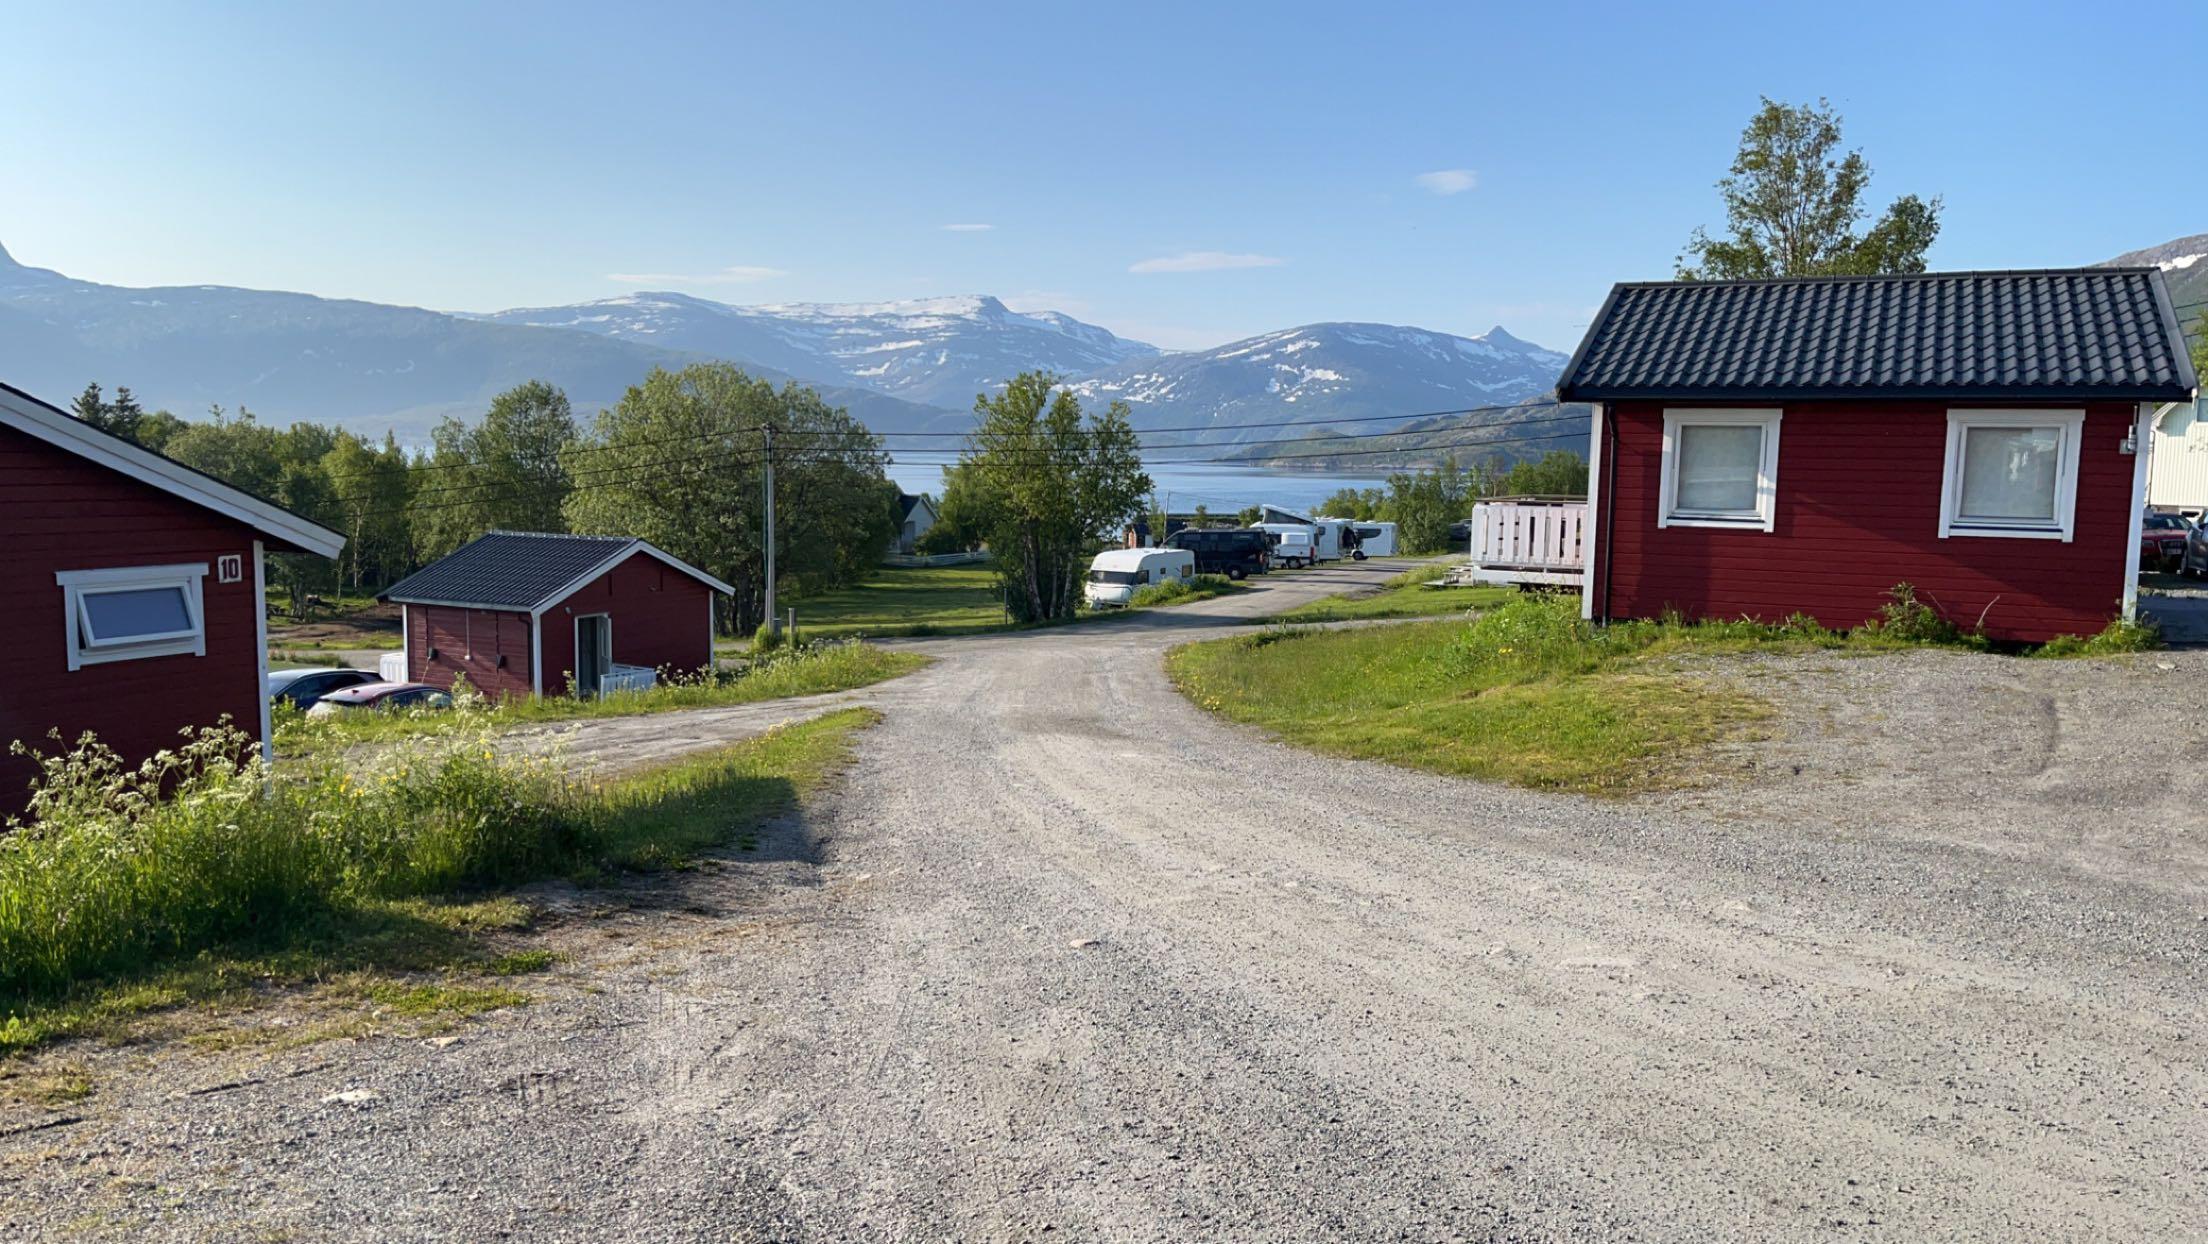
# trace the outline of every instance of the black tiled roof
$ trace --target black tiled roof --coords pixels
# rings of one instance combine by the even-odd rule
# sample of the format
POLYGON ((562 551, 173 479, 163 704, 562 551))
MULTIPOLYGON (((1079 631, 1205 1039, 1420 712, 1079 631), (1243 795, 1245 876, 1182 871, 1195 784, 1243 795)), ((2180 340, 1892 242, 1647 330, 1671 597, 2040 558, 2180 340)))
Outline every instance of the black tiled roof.
POLYGON ((444 604, 499 609, 532 610, 584 575, 613 562, 632 550, 647 547, 643 541, 629 537, 503 532, 491 532, 392 585, 380 598, 389 601, 444 604))
POLYGON ((1824 398, 2113 400, 2162 401, 2189 399, 2197 382, 2160 271, 2151 268, 1959 273, 1729 282, 1632 283, 1616 285, 1560 381, 1559 398, 1580 401, 1646 398, 1810 400, 1824 398))

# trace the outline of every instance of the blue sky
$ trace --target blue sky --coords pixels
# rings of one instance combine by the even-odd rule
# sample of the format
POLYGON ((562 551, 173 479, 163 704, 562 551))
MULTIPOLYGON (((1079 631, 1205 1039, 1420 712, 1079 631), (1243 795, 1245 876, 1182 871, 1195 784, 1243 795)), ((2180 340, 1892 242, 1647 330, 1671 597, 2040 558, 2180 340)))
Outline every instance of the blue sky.
POLYGON ((1876 170, 1874 201, 1909 191, 1947 198, 1936 268, 2084 263, 2208 228, 2198 68, 2162 69, 2208 43, 2208 4, 1821 5, 1465 5, 918 5, 839 2, 741 8, 725 5, 15 6, 7 16, 8 104, 0 113, 0 240, 20 261, 117 284, 224 283, 471 311, 578 301, 650 285, 736 302, 855 301, 986 291, 1026 309, 1052 307, 1170 347, 1202 346, 1297 323, 1355 318, 1476 334, 1499 322, 1521 337, 1568 349, 1611 281, 1663 277, 1692 227, 1721 224, 1713 189, 1759 96, 1833 99, 1876 170))

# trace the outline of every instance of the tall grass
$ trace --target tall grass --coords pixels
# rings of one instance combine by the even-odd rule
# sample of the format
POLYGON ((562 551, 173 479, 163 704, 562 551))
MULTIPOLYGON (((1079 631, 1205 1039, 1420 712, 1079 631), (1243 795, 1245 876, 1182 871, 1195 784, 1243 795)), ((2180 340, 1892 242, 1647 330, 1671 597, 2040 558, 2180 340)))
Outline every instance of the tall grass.
POLYGON ((285 755, 316 754, 389 739, 462 735, 539 723, 723 706, 853 689, 912 672, 930 663, 927 657, 856 642, 832 642, 753 655, 743 667, 688 674, 667 673, 650 689, 612 692, 588 699, 568 695, 488 700, 456 687, 455 707, 449 710, 361 711, 310 717, 279 707, 274 720, 277 749, 285 755))
POLYGON ((89 737, 41 760, 29 817, 0 836, 0 1034, 32 1004, 90 980, 124 977, 216 947, 278 947, 305 930, 329 927, 331 915, 389 900, 450 895, 541 877, 668 862, 782 807, 843 756, 846 736, 873 715, 853 709, 602 787, 577 784, 553 758, 507 752, 482 728, 443 734, 356 773, 334 762, 266 769, 244 734, 226 726, 200 731, 134 768, 89 737))
POLYGON ((1128 604, 1131 608, 1155 607, 1194 602, 1241 590, 1242 586, 1221 574, 1198 574, 1185 579, 1175 579, 1139 587, 1131 594, 1128 604))

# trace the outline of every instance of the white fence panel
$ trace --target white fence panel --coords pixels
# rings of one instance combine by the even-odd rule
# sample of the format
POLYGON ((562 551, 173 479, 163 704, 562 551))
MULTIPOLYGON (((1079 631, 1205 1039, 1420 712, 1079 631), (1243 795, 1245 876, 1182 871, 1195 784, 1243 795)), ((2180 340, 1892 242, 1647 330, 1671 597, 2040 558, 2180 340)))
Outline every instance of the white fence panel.
POLYGON ((1470 556, 1475 577, 1485 582, 1573 582, 1585 563, 1587 504, 1583 502, 1520 502, 1500 501, 1476 503, 1473 511, 1470 556))

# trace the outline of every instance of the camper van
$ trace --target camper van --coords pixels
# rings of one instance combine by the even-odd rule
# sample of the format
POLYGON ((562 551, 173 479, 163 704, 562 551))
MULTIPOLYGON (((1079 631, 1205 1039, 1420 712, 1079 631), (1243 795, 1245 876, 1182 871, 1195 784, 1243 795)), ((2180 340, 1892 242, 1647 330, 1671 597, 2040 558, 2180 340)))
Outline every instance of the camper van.
POLYGON ((1271 564, 1285 568, 1300 568, 1315 565, 1318 559, 1318 552, 1314 540, 1314 529, 1307 525, 1284 523, 1268 523, 1255 528, 1268 534, 1273 542, 1270 557, 1271 564))
POLYGON ((1141 587, 1192 578, 1195 573, 1195 555, 1188 550, 1169 548, 1108 549, 1094 558, 1084 593, 1086 601, 1091 608, 1122 607, 1129 604, 1134 593, 1141 587))
POLYGON ((1361 521, 1352 525, 1357 542, 1352 556, 1359 560, 1369 557, 1384 557, 1396 555, 1398 547, 1398 525, 1392 522, 1369 522, 1361 521))

